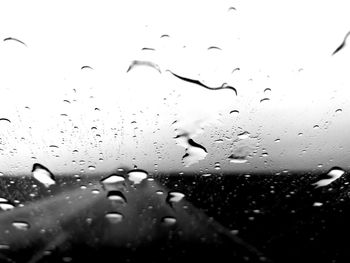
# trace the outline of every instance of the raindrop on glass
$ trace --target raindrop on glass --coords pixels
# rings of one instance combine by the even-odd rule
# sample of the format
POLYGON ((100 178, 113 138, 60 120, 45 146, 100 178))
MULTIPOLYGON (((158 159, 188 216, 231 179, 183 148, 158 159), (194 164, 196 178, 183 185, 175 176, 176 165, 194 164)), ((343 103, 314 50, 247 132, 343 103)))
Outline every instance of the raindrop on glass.
POLYGON ((230 115, 234 116, 232 117, 237 117, 239 115, 239 111, 237 110, 232 110, 231 112, 230 110, 230 115))
POLYGON ((176 218, 168 216, 165 217, 164 216, 161 220, 161 223, 166 226, 171 226, 175 224, 176 222, 176 218))
POLYGON ((242 140, 245 139, 249 138, 250 137, 250 133, 246 131, 243 132, 239 134, 238 133, 238 138, 242 140))
POLYGON ((6 201, 4 202, 0 202, 0 209, 4 211, 8 211, 14 209, 14 205, 11 204, 6 201))
POLYGON ((16 221, 12 223, 12 226, 19 230, 27 230, 31 227, 30 226, 27 222, 18 221, 16 221))
POLYGON ((113 174, 106 177, 101 180, 102 185, 103 184, 113 184, 121 182, 124 182, 125 180, 126 179, 122 176, 114 174, 113 174))
POLYGON ((50 171, 49 169, 42 165, 37 163, 36 162, 33 166, 32 170, 32 174, 34 178, 44 185, 46 187, 48 187, 55 184, 55 180, 54 176, 50 171))
POLYGON ((230 162, 230 163, 241 164, 246 163, 247 161, 246 157, 244 156, 238 156, 234 154, 231 154, 228 158, 230 162))
POLYGON ((148 173, 146 171, 139 169, 135 169, 128 172, 128 174, 129 180, 133 182, 135 184, 139 184, 145 179, 148 177, 148 173))
POLYGON ((110 212, 106 214, 105 217, 109 222, 115 224, 120 223, 123 219, 123 215, 121 213, 115 212, 110 212))
POLYGON ((266 102, 270 100, 269 98, 264 98, 260 100, 260 103, 262 103, 266 102))
POLYGON ((342 108, 341 110, 340 108, 335 111, 337 113, 341 113, 342 112, 342 108))
POLYGON ((0 244, 0 250, 5 250, 10 249, 10 246, 6 244, 0 244))
POLYGON ((181 201, 185 196, 183 193, 179 192, 177 192, 171 191, 170 193, 169 191, 167 198, 166 197, 166 201, 171 207, 172 205, 172 203, 176 203, 181 201))
POLYGON ((91 166, 88 167, 88 170, 93 171, 97 168, 96 167, 91 165, 91 166))
POLYGON ((123 203, 127 203, 127 200, 123 193, 119 191, 115 190, 112 190, 108 192, 107 197, 109 200, 113 201, 117 201, 123 203))
POLYGON ((334 167, 324 176, 322 176, 326 178, 323 178, 315 183, 312 184, 316 186, 316 188, 326 186, 330 184, 334 181, 338 179, 343 175, 344 175, 345 171, 342 169, 338 167, 334 167))

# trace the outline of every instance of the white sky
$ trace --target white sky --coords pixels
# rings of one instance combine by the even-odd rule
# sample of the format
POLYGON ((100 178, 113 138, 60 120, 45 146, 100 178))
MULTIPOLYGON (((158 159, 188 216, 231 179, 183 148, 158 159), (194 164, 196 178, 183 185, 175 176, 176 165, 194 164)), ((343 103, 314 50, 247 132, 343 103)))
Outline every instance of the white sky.
POLYGON ((257 0, 237 1, 140 1, 0 1, 0 40, 9 37, 17 38, 26 43, 27 47, 13 41, 0 41, 0 118, 8 118, 12 123, 0 122, 0 172, 13 174, 30 171, 33 163, 41 163, 55 173, 78 172, 82 169, 87 173, 112 170, 121 165, 135 165, 153 172, 155 168, 164 171, 212 171, 216 162, 220 162, 223 171, 233 171, 316 169, 319 163, 326 169, 336 165, 349 169, 350 88, 350 46, 331 56, 350 29, 349 1, 261 1, 257 0), (186 169, 180 161, 186 150, 174 140, 176 128, 191 133, 194 140, 209 151, 204 159, 186 169), (237 98, 231 90, 212 91, 181 81, 170 74, 167 69, 177 74, 202 81, 210 86, 220 86, 224 81, 238 89, 237 98), (244 164, 230 164, 227 158, 241 147, 246 147, 250 152, 249 161, 244 164), (158 64, 163 73, 147 67, 138 67, 126 73, 131 60, 147 60, 158 64), (253 138, 237 142, 237 133, 247 130, 253 138), (241 111, 237 118, 228 113, 235 109, 241 111), (80 69, 84 65, 90 65, 94 70, 80 69), (211 46, 217 46, 222 50, 206 50, 211 46), (87 170, 89 165, 97 166, 95 171, 87 170), (141 51, 145 46, 156 51, 141 51), (266 88, 271 88, 270 94, 263 94, 266 88), (271 100, 260 103, 265 96, 271 100), (223 139, 224 143, 214 143, 218 139, 223 139), (232 74, 232 70, 237 67, 241 69, 232 74), (342 113, 334 113, 338 108, 342 109, 342 113), (319 125, 321 129, 313 129, 313 125, 319 125), (170 38, 159 38, 167 33, 170 38), (237 10, 227 11, 233 5, 237 10), (268 156, 260 157, 266 151, 268 156))

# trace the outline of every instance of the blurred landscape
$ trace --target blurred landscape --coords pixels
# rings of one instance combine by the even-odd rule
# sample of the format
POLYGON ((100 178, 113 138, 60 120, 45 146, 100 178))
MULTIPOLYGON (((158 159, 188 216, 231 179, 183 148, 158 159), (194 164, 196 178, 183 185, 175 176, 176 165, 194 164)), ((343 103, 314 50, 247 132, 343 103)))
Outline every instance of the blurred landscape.
MULTIPOLYGON (((291 262, 346 262, 350 257, 347 246, 343 241, 350 233, 347 223, 350 218, 347 207, 350 201, 348 172, 328 186, 316 188, 313 184, 325 175, 314 173, 292 173, 280 175, 266 174, 217 174, 208 175, 174 174, 150 175, 139 184, 134 184, 126 178, 124 182, 112 183, 106 188, 100 180, 106 175, 76 178, 69 176, 58 176, 55 185, 46 188, 31 177, 0 177, 0 195, 16 208, 0 212, 0 252, 4 262, 80 262, 89 259, 103 259, 107 262, 113 262, 117 259, 123 262, 138 262, 142 259, 148 262, 175 262, 186 259, 200 259, 204 262, 217 259, 223 262, 291 262), (183 194, 184 198, 170 203, 169 195, 175 192, 183 194), (117 189, 123 198, 112 199, 108 197, 113 189, 117 189), (16 226, 15 222, 29 223, 27 227, 16 226), (119 217, 106 215, 116 213, 119 217)), ((116 172, 123 176, 126 172, 116 172)))

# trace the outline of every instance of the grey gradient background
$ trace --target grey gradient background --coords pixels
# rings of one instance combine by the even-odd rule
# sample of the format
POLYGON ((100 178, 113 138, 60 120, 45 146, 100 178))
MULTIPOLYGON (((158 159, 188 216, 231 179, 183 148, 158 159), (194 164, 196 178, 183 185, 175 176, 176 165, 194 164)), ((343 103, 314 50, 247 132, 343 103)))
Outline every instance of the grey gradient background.
POLYGON ((347 1, 209 1, 0 1, 0 40, 13 36, 25 42, 27 46, 14 41, 0 41, 0 116, 12 122, 0 121, 0 170, 5 176, 30 172, 33 163, 42 163, 54 173, 73 173, 88 174, 111 171, 120 166, 136 165, 151 172, 160 171, 185 171, 206 173, 215 171, 215 163, 220 162, 221 171, 240 172, 302 170, 325 170, 335 166, 349 169, 350 87, 350 47, 346 47, 332 57, 332 52, 339 46, 350 27, 347 1), (173 140, 180 130, 189 133, 192 139, 206 148, 208 152, 204 159, 186 167, 182 161, 185 149, 179 141, 173 140), (225 82, 237 88, 238 96, 229 90, 210 91, 175 78, 166 69, 186 77, 197 79, 210 86, 219 86, 225 82), (152 61, 160 66, 161 74, 151 67, 137 67, 126 73, 132 60, 152 61), (244 151, 248 162, 242 164, 229 163, 228 156, 244 151), (239 139, 237 135, 245 131, 249 132, 249 138, 239 139), (230 114, 231 110, 239 110, 239 115, 230 114), (94 68, 81 70, 86 64, 94 68), (208 50, 211 45, 222 48, 208 50), (95 166, 96 170, 89 170, 88 166, 95 166), (228 10, 233 5, 237 10, 228 10), (141 50, 145 47, 156 50, 141 50), (241 69, 232 73, 237 66, 241 69), (264 98, 271 99, 261 103, 264 98))

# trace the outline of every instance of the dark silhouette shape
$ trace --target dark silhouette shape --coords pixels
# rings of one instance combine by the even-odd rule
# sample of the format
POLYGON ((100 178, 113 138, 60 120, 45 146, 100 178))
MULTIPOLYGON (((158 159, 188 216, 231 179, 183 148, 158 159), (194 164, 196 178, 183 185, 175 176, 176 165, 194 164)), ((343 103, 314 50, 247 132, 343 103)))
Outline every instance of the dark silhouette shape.
POLYGON ((27 45, 22 41, 18 39, 10 37, 6 38, 2 41, 10 41, 10 40, 19 42, 20 43, 27 47, 27 45))
POLYGON ((346 43, 346 41, 349 35, 350 35, 350 30, 345 36, 342 43, 341 42, 340 46, 331 54, 334 55, 339 52, 339 51, 345 47, 346 43))
POLYGON ((144 47, 143 49, 142 47, 142 51, 155 51, 155 49, 153 48, 144 47))
POLYGON ((238 10, 234 7, 230 7, 229 6, 228 11, 235 10, 235 11, 238 10))
POLYGON ((235 93, 237 97, 237 91, 234 87, 230 86, 227 86, 226 83, 223 84, 219 87, 209 87, 200 82, 201 81, 191 79, 184 77, 178 75, 174 73, 169 70, 168 71, 176 77, 184 81, 192 83, 200 86, 210 90, 214 90, 229 89, 233 90, 235 93))

